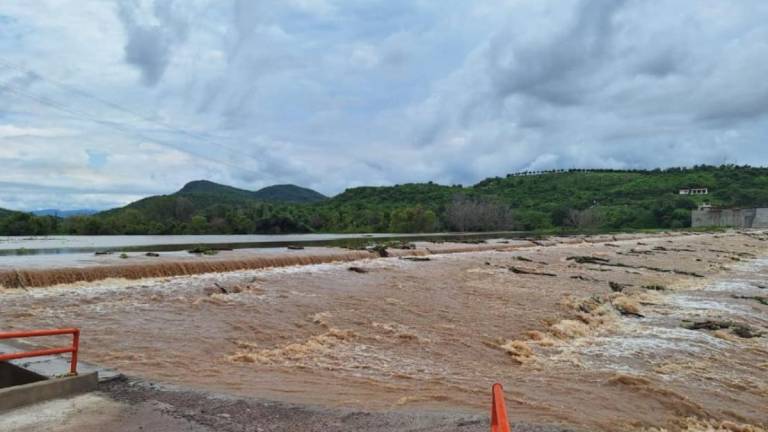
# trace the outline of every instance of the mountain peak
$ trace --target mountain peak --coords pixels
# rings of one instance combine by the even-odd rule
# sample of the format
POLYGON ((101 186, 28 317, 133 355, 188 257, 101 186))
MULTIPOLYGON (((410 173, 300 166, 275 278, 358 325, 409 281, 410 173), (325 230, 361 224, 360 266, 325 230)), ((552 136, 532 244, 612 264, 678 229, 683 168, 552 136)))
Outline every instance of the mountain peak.
POLYGON ((188 183, 180 190, 176 194, 182 195, 195 194, 215 194, 221 198, 227 197, 237 199, 249 199, 270 202, 301 203, 317 202, 327 199, 327 197, 311 189, 306 188, 291 184, 282 184, 269 186, 254 192, 247 190, 221 184, 206 180, 196 180, 188 183))
POLYGON ((215 191, 223 188, 226 189, 236 189, 229 186, 224 185, 220 184, 207 180, 195 180, 189 182, 182 187, 177 193, 204 193, 215 192, 215 191))
POLYGON ((301 203, 318 202, 328 198, 324 195, 311 189, 289 184, 281 184, 266 187, 259 190, 254 193, 257 199, 268 201, 301 203))

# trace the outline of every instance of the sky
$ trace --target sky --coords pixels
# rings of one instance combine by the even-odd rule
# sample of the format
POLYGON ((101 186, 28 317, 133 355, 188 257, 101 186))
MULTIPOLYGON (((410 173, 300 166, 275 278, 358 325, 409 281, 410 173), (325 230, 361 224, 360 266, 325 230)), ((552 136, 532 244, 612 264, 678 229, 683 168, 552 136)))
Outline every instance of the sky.
POLYGON ((0 4, 0 207, 24 210, 116 207, 148 195, 171 193, 193 179, 206 179, 252 190, 273 184, 294 183, 332 196, 349 187, 431 181, 469 186, 485 178, 525 170, 576 168, 646 168, 726 163, 768 165, 768 3, 764 0, 222 0, 3 0, 0 4))

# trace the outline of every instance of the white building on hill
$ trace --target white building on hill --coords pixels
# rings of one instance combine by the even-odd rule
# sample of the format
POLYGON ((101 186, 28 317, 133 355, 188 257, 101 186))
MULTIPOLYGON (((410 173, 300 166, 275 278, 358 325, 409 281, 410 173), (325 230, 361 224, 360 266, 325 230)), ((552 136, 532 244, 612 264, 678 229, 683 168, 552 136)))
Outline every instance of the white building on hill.
POLYGON ((684 188, 679 190, 679 194, 682 195, 708 195, 708 188, 684 188))

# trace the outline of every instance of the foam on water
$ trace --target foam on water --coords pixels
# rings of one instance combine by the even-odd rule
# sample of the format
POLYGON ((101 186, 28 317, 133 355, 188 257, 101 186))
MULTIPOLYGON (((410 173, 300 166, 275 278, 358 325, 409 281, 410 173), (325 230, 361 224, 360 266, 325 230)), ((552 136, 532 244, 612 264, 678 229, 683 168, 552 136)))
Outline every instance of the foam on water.
POLYGON ((702 290, 706 291, 721 292, 726 292, 734 294, 743 293, 756 292, 760 289, 752 285, 753 281, 745 279, 732 279, 730 280, 723 280, 714 282, 703 287, 702 290))
POLYGON ((756 273, 764 271, 768 269, 768 256, 762 256, 756 258, 743 261, 739 262, 737 265, 733 266, 734 270, 742 271, 747 272, 754 272, 756 273))
POLYGON ((695 316, 704 316, 716 314, 736 315, 747 314, 754 314, 747 308, 740 305, 716 299, 704 298, 692 295, 681 294, 670 295, 666 302, 671 308, 676 309, 678 314, 682 317, 695 316))
POLYGON ((666 328, 640 322, 629 322, 612 329, 610 335, 590 335, 578 338, 571 343, 559 347, 558 353, 550 358, 555 361, 570 362, 577 357, 582 365, 593 370, 602 370, 620 372, 645 373, 655 364, 671 360, 678 360, 683 356, 695 356, 702 353, 717 353, 730 346, 728 342, 706 333, 679 328, 666 328))

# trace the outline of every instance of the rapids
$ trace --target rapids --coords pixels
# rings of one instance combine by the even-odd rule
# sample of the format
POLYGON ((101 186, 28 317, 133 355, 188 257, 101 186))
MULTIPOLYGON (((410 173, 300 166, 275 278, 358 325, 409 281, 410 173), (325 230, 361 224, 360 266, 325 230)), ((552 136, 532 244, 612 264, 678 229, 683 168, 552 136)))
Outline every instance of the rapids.
POLYGON ((81 358, 153 380, 270 399, 332 407, 351 407, 373 410, 446 408, 464 411, 486 411, 488 390, 494 381, 504 382, 512 421, 561 423, 597 430, 684 429, 684 424, 751 424, 754 431, 768 424, 768 337, 742 338, 731 329, 690 331, 686 325, 704 320, 736 321, 757 331, 768 332, 768 307, 753 299, 768 295, 763 285, 768 277, 767 241, 733 232, 722 236, 698 235, 623 240, 550 242, 522 247, 467 252, 434 254, 425 262, 354 256, 365 273, 350 272, 344 262, 349 251, 319 262, 290 262, 299 265, 264 269, 236 264, 211 269, 219 274, 159 273, 140 280, 110 279, 26 290, 6 289, 0 292, 0 327, 13 329, 68 326, 83 328, 81 358), (618 261, 628 267, 581 264, 567 258, 587 255, 618 261), (658 271, 654 267, 703 273, 706 279, 658 271), (511 267, 537 271, 527 274, 510 271, 511 267), (626 288, 614 293, 609 281, 626 288), (672 246, 694 252, 670 251, 672 246))

